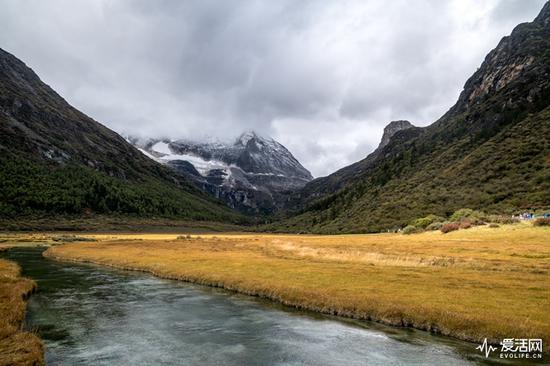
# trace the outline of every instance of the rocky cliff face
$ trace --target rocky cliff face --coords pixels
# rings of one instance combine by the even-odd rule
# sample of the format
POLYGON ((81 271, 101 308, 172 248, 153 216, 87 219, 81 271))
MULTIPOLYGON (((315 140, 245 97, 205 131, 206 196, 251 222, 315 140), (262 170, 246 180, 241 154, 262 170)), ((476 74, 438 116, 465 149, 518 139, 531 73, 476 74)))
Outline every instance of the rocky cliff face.
POLYGON ((409 128, 414 127, 409 121, 403 120, 396 120, 398 121, 393 121, 388 124, 384 129, 383 135, 380 143, 378 149, 382 148, 388 144, 392 136, 399 131, 409 128))
POLYGON ((519 24, 509 36, 502 38, 497 47, 489 53, 477 71, 467 80, 457 102, 442 119, 446 119, 473 110, 499 93, 502 104, 497 107, 502 110, 520 108, 529 108, 535 103, 546 98, 544 92, 550 85, 550 76, 548 72, 548 46, 550 34, 550 2, 547 2, 534 22, 519 24))
POLYGON ((232 143, 224 143, 219 141, 199 142, 186 140, 152 139, 141 141, 135 137, 128 140, 149 156, 183 174, 198 187, 227 202, 229 206, 248 213, 261 214, 271 213, 278 209, 285 200, 288 192, 301 188, 312 179, 311 175, 284 146, 272 139, 264 138, 253 132, 246 132, 232 143))

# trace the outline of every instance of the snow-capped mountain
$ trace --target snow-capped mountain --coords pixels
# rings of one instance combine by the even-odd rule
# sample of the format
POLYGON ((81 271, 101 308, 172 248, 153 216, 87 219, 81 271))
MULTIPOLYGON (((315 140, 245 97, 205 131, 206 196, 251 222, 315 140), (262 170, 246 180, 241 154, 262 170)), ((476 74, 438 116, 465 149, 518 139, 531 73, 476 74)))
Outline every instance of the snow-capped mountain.
POLYGON ((229 206, 251 213, 271 213, 284 203, 288 191, 301 188, 312 179, 310 172, 302 166, 284 146, 272 139, 262 137, 253 132, 245 132, 231 144, 219 141, 199 142, 187 140, 153 139, 143 139, 128 137, 129 141, 146 155, 168 166, 186 176, 200 188, 227 202, 229 206))

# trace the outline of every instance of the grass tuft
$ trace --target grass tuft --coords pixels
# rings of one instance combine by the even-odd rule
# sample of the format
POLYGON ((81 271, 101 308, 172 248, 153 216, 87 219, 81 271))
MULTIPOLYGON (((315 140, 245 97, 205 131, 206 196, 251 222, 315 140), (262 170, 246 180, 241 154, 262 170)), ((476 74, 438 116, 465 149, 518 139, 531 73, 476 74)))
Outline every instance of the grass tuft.
POLYGON ((20 277, 20 268, 14 263, 6 260, 0 259, 0 313, 2 316, 0 318, 0 365, 44 365, 43 353, 44 353, 42 342, 36 335, 28 332, 21 331, 21 326, 24 319, 26 307, 26 300, 36 288, 36 282, 20 277))

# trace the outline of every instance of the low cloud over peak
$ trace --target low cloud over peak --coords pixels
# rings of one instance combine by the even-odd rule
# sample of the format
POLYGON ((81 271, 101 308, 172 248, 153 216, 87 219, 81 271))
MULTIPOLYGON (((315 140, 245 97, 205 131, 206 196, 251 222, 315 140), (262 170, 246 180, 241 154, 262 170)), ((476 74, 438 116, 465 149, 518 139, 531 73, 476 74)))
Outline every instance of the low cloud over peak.
POLYGON ((325 175, 365 156, 378 145, 384 127, 390 120, 407 119, 420 126, 433 122, 454 103, 465 81, 481 63, 486 53, 518 23, 533 20, 545 1, 498 0, 409 1, 284 1, 107 1, 28 1, 4 0, 2 4, 0 46, 23 60, 73 105, 120 133, 153 137, 194 138, 209 136, 235 138, 248 129, 279 140, 316 176, 325 175))

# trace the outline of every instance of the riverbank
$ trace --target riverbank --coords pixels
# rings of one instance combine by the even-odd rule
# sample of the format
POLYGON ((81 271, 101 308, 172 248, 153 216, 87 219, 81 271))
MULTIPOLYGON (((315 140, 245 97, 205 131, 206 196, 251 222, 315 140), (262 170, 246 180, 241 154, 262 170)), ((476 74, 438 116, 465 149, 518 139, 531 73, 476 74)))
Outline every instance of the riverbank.
POLYGON ((0 364, 3 365, 44 365, 44 351, 42 342, 37 336, 29 332, 22 331, 21 327, 24 320, 26 308, 26 301, 36 288, 36 284, 34 281, 20 277, 20 269, 18 265, 10 261, 0 259, 0 315, 0 364))
POLYGON ((410 235, 388 234, 325 236, 279 235, 223 235, 183 236, 178 239, 174 236, 130 236, 94 238, 96 242, 70 244, 52 247, 45 252, 45 256, 59 260, 95 263, 125 269, 145 271, 161 277, 220 287, 245 294, 267 298, 293 307, 342 316, 375 321, 390 325, 411 327, 477 343, 485 338, 496 344, 503 338, 543 338, 546 345, 550 340, 550 301, 547 295, 550 291, 550 252, 550 229, 518 224, 497 228, 481 227, 444 234, 433 232, 410 235))
POLYGON ((46 349, 45 357, 47 365, 165 365, 223 365, 227 366, 283 364, 350 366, 399 364, 453 365, 464 366, 482 363, 483 357, 468 343, 407 329, 394 329, 386 326, 317 315, 308 312, 296 311, 263 301, 204 286, 156 278, 147 273, 122 271, 95 265, 86 265, 50 260, 43 257, 41 248, 18 248, 9 251, 7 258, 19 264, 26 275, 38 282, 40 291, 32 296, 27 308, 26 326, 39 330, 46 349))

